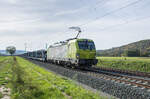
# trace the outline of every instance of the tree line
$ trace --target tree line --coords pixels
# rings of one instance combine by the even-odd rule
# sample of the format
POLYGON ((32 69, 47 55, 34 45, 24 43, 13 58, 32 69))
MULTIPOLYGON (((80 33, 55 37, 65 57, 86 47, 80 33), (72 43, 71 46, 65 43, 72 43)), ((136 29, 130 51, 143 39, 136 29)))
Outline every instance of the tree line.
POLYGON ((115 50, 117 51, 105 52, 105 51, 100 53, 98 52, 97 51, 97 56, 105 56, 118 57, 123 57, 121 56, 128 57, 149 57, 150 55, 150 49, 145 50, 145 51, 137 49, 130 49, 126 50, 122 51, 122 50, 119 51, 115 50))

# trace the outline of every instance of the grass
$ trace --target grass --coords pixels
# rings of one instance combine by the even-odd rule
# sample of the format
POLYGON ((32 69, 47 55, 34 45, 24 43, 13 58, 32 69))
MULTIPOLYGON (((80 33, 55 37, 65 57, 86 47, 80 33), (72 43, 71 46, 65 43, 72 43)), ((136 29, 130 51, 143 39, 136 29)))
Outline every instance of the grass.
POLYGON ((0 91, 0 99, 3 98, 3 95, 0 91))
POLYGON ((136 71, 146 72, 150 72, 150 58, 146 57, 97 57, 98 61, 99 59, 97 66, 101 67, 105 67, 117 69, 127 70, 136 71))
POLYGON ((10 64, 9 61, 10 63, 9 59, 8 61, 9 57, 2 57, 4 58, 0 57, 0 86, 2 86, 3 84, 3 86, 8 84, 8 79, 5 79, 10 77, 10 76, 9 72, 10 74, 10 69, 9 66, 10 68, 10 64))
MULTIPOLYGON (((11 88, 11 98, 14 99, 106 99, 106 97, 103 97, 98 94, 85 89, 83 87, 79 86, 72 81, 62 77, 56 75, 32 63, 19 57, 15 58, 11 57, 5 57, 7 58, 3 59, 5 62, 0 65, 0 68, 3 67, 3 69, 0 69, 1 83, 2 84, 6 83, 5 87, 6 86, 10 88, 11 88), (6 77, 10 78, 8 79, 10 80, 5 80, 6 77)), ((1 60, 1 56, 0 59, 1 60)))
MULTIPOLYGON (((7 88, 9 83, 9 80, 5 78, 9 78, 10 76, 9 72, 10 74, 10 64, 9 57, 0 57, 0 87, 3 86, 7 88)), ((0 99, 3 98, 4 95, 0 92, 0 99)))
POLYGON ((95 94, 91 92, 86 90, 81 87, 78 86, 73 82, 64 78, 57 76, 50 72, 35 65, 21 58, 17 57, 18 63, 22 68, 26 68, 24 70, 30 75, 32 75, 32 82, 30 82, 39 86, 39 88, 37 89, 41 90, 37 93, 39 94, 35 93, 34 92, 35 96, 42 97, 38 99, 47 99, 48 97, 54 99, 60 99, 61 96, 61 99, 67 99, 68 97, 72 97, 74 99, 103 99, 103 97, 101 97, 97 94, 95 94), (30 65, 30 69, 29 67, 30 65))

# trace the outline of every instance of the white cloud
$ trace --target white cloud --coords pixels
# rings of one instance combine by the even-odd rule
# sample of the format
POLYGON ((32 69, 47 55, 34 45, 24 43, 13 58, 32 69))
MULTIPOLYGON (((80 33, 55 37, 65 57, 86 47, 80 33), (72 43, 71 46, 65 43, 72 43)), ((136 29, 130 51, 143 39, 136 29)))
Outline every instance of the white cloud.
POLYGON ((65 11, 65 10, 58 12, 55 13, 54 16, 59 16, 73 14, 80 13, 89 7, 80 7, 82 8, 74 9, 70 9, 65 11))
POLYGON ((149 6, 145 7, 144 4, 148 4, 146 0, 142 2, 142 6, 138 5, 129 9, 125 9, 118 12, 99 19, 95 21, 93 21, 96 17, 99 17, 110 11, 120 7, 134 1, 128 0, 109 0, 109 2, 103 3, 102 6, 98 7, 94 11, 95 2, 98 2, 92 0, 88 2, 86 1, 82 2, 78 1, 62 0, 63 1, 55 0, 22 0, 24 1, 18 0, 6 0, 4 1, 0 1, 0 45, 0 49, 5 49, 6 46, 11 45, 15 45, 19 49, 24 49, 24 43, 26 42, 28 45, 28 50, 31 50, 44 48, 45 43, 51 44, 58 41, 73 37, 77 34, 72 32, 75 32, 67 29, 69 28, 67 27, 74 26, 88 22, 90 19, 92 22, 88 24, 80 27, 83 31, 80 38, 90 38, 94 40, 98 49, 102 49, 109 48, 117 46, 139 40, 143 39, 147 39, 150 35, 148 34, 149 30, 149 26, 150 24, 148 19, 144 21, 134 22, 130 24, 122 25, 116 27, 113 25, 121 24, 127 21, 130 21, 139 17, 143 16, 147 16, 150 14, 146 12, 150 10, 149 6))
POLYGON ((18 0, 4 0, 7 2, 12 4, 16 4, 18 0))

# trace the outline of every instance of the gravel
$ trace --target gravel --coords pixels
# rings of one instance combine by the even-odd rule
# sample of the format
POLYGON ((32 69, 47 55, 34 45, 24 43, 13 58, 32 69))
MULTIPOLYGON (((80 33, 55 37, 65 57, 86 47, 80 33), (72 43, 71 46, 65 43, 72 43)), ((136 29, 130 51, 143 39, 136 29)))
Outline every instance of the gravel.
POLYGON ((79 72, 58 66, 52 64, 39 62, 37 61, 31 61, 34 63, 39 65, 40 66, 53 71, 63 76, 65 76, 72 79, 84 84, 86 84, 86 85, 98 90, 102 91, 109 94, 122 99, 150 99, 150 91, 149 93, 146 89, 142 89, 137 87, 133 87, 125 84, 117 83, 113 81, 108 80, 104 80, 104 79, 92 76, 90 76, 84 73, 80 72, 79 72))

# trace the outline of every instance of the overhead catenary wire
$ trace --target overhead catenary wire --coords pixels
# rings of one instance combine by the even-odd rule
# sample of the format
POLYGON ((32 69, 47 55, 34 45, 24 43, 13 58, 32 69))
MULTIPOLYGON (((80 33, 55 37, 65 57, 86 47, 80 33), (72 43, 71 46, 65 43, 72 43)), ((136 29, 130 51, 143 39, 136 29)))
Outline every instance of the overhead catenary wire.
POLYGON ((145 16, 147 17, 137 18, 136 19, 129 21, 127 21, 123 23, 113 25, 105 28, 105 27, 101 29, 98 30, 103 31, 104 31, 109 29, 119 27, 123 25, 129 24, 133 22, 136 22, 148 19, 150 19, 150 16, 145 16))
POLYGON ((79 25, 76 25, 80 27, 81 26, 82 26, 86 25, 95 21, 103 18, 107 16, 112 14, 121 10, 129 7, 142 1, 144 0, 139 0, 135 1, 124 6, 109 12, 103 15, 104 16, 97 17, 94 19, 79 25))

